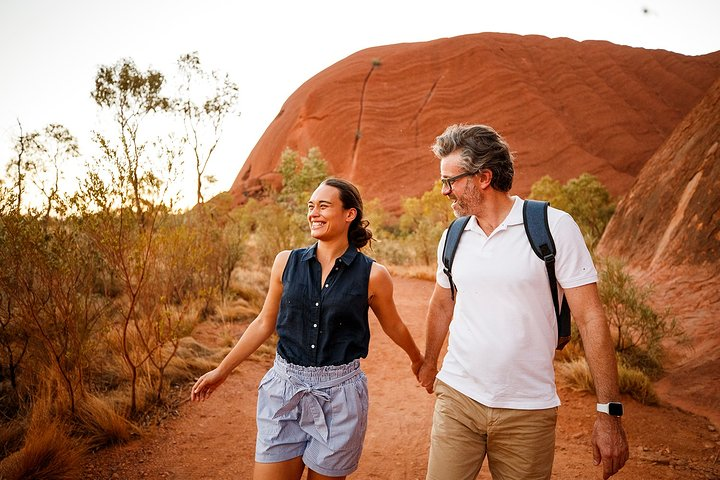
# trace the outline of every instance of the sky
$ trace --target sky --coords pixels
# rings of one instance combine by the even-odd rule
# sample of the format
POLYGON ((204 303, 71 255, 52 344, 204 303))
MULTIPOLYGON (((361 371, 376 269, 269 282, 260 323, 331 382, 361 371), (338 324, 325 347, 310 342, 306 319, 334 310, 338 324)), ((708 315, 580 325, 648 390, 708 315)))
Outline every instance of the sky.
MULTIPOLYGON (((0 167, 13 157, 12 142, 19 132, 18 120, 26 131, 39 130, 51 123, 64 124, 77 139, 86 157, 96 152, 90 134, 98 125, 98 110, 90 96, 98 68, 130 57, 140 69, 154 68, 170 75, 179 55, 196 51, 206 68, 228 73, 239 86, 239 115, 227 121, 221 142, 207 170, 219 180, 208 194, 228 190, 248 155, 289 96, 314 75, 355 52, 375 46, 431 40, 481 32, 495 32, 606 41, 639 48, 662 49, 688 55, 702 55, 720 50, 720 0, 410 0, 365 0, 357 3, 338 0, 203 0, 0 0, 0 167)), ((188 202, 194 198, 189 186, 188 202)))

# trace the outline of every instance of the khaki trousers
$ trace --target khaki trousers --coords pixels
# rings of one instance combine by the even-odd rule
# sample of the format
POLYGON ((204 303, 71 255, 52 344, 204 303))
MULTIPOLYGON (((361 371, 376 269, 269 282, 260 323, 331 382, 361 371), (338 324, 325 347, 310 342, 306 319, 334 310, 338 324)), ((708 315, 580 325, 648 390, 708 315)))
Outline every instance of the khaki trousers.
POLYGON ((473 400, 438 380, 435 386, 436 397, 427 475, 427 480, 472 480, 476 478, 486 456, 493 480, 550 480, 554 454, 557 407, 541 410, 519 410, 487 407, 473 400))

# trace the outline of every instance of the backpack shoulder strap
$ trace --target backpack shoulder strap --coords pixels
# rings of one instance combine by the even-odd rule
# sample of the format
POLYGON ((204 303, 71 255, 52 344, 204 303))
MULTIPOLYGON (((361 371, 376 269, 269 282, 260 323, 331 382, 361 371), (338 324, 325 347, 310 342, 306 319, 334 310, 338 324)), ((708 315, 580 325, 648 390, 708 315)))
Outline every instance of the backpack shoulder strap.
POLYGON ((442 258, 444 267, 443 271, 447 276, 450 282, 451 288, 451 296, 454 301, 457 289, 452 278, 452 266, 460 238, 471 216, 464 216, 455 219, 449 226, 447 232, 443 249, 442 258))
POLYGON ((558 326, 558 341, 557 348, 561 350, 569 340, 571 334, 570 319, 570 309, 564 296, 560 307, 557 289, 557 281, 555 271, 555 260, 556 248, 549 228, 547 211, 549 206, 549 202, 532 200, 525 200, 523 207, 523 218, 526 235, 535 254, 545 263, 558 326))

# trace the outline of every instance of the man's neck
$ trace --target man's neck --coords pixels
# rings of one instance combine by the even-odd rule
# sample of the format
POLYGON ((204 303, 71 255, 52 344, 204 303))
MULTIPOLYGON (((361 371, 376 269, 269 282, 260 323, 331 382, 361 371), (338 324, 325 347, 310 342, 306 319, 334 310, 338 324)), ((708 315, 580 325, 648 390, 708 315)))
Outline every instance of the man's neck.
POLYGON ((505 220, 512 209, 514 202, 513 198, 506 192, 499 192, 494 190, 487 193, 481 206, 475 214, 477 220, 479 225, 488 236, 505 220))

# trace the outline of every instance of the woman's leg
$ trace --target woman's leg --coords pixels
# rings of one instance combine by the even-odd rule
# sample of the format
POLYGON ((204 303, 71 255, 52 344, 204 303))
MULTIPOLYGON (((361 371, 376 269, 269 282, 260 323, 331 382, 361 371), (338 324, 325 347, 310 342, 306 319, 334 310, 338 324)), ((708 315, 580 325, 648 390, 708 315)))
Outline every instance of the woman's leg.
POLYGON ((307 480, 345 480, 347 476, 335 477, 331 477, 323 475, 310 469, 308 469, 308 473, 307 480))
POLYGON ((276 480, 280 479, 295 480, 300 480, 305 467, 301 457, 297 457, 283 462, 265 463, 256 462, 253 475, 253 480, 276 480))

